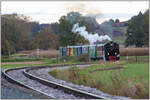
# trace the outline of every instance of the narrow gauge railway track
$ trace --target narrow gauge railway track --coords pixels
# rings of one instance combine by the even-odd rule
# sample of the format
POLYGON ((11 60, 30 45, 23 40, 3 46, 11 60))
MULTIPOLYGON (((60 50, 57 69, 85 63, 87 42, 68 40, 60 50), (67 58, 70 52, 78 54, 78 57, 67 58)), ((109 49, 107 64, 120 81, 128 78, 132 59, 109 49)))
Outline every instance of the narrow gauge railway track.
MULTIPOLYGON (((55 65, 57 66, 42 66, 29 68, 29 67, 16 68, 3 70, 2 75, 9 81, 22 86, 33 90, 45 95, 49 97, 50 98, 55 99, 53 98, 66 99, 76 99, 74 98, 83 99, 87 98, 90 99, 105 99, 108 97, 105 97, 101 96, 86 92, 86 91, 79 90, 66 86, 59 84, 55 82, 43 79, 33 75, 29 73, 28 72, 29 69, 39 69, 44 67, 47 68, 49 67, 50 68, 62 66, 62 65, 55 65)), ((63 65, 64 66, 69 66, 67 65, 63 65)))

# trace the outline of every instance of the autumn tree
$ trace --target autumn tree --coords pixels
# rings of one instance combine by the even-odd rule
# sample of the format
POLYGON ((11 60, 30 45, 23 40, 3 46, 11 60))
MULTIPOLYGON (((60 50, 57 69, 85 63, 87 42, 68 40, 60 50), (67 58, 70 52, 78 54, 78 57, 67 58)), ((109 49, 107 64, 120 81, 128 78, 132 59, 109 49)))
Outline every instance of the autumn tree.
POLYGON ((21 47, 22 37, 21 31, 22 31, 20 27, 21 27, 20 24, 19 20, 20 21, 19 19, 18 21, 18 16, 15 14, 11 15, 6 15, 2 16, 2 28, 1 26, 2 30, 1 32, 2 34, 1 33, 2 39, 2 54, 9 55, 11 53, 13 53, 21 49, 22 45, 21 47))
POLYGON ((47 49, 51 48, 54 49, 58 48, 58 36, 52 33, 51 27, 49 26, 40 31, 36 37, 35 38, 33 44, 34 48, 47 49))
POLYGON ((2 55, 7 55, 23 50, 28 50, 32 49, 32 41, 34 37, 33 38, 34 30, 34 24, 35 26, 34 22, 30 22, 30 18, 26 16, 17 14, 6 14, 1 16, 1 29, 2 27, 1 34, 2 39, 1 43, 2 42, 1 48, 2 46, 2 55))

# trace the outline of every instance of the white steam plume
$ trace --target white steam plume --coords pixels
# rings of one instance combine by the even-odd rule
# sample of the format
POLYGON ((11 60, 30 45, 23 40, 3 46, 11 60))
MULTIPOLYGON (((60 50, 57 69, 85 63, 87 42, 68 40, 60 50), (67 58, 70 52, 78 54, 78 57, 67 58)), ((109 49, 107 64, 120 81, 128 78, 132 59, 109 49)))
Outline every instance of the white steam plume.
POLYGON ((89 40, 90 44, 92 44, 98 40, 99 41, 107 40, 111 41, 111 38, 107 35, 101 36, 103 35, 99 36, 96 32, 96 34, 88 34, 87 30, 86 32, 86 27, 85 26, 79 27, 79 23, 78 23, 74 24, 74 25, 72 29, 72 32, 75 33, 77 33, 84 37, 85 39, 89 40))

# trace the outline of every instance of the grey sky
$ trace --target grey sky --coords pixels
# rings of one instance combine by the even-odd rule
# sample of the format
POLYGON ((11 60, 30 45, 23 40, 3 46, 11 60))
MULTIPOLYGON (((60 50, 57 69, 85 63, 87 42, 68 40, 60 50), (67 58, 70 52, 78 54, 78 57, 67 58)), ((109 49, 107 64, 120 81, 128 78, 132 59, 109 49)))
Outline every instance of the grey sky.
POLYGON ((58 22, 59 18, 63 15, 65 15, 69 12, 73 11, 77 11, 84 15, 97 15, 96 17, 98 22, 100 23, 111 18, 114 19, 118 18, 122 21, 128 20, 129 19, 133 16, 138 14, 140 10, 142 12, 149 8, 149 2, 147 1, 88 1, 84 2, 80 1, 2 1, 2 10, 1 8, 2 14, 9 14, 14 13, 23 14, 31 17, 33 21, 37 21, 41 23, 47 23, 58 22))

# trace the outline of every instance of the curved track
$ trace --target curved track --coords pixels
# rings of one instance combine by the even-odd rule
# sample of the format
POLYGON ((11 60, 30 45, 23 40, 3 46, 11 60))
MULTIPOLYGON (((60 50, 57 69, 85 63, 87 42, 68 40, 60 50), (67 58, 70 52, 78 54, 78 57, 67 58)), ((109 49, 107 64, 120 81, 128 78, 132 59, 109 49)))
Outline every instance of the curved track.
MULTIPOLYGON (((2 75, 9 81, 22 86, 33 90, 45 95, 52 99, 56 98, 61 99, 86 99, 84 98, 93 99, 107 99, 107 97, 105 97, 97 95, 80 90, 66 86, 60 84, 52 81, 46 80, 28 73, 29 70, 44 68, 51 68, 56 67, 56 66, 41 66, 37 67, 28 67, 16 68, 3 70, 2 75)), ((62 67, 62 65, 57 65, 58 68, 60 66, 62 67)), ((67 66, 68 65, 63 65, 63 66, 67 66)))

